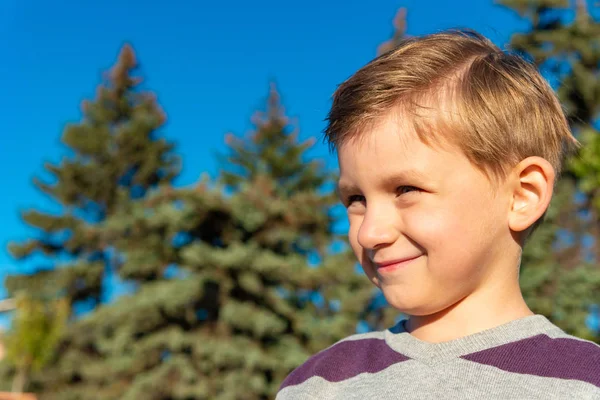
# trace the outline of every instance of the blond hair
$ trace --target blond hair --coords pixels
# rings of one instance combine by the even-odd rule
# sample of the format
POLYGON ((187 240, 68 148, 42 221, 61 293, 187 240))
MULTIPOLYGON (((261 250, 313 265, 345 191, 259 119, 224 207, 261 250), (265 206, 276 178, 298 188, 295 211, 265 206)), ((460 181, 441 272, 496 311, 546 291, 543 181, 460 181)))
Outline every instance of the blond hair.
POLYGON ((471 30, 453 30, 405 40, 396 48, 374 59, 339 86, 334 95, 324 138, 334 150, 349 140, 360 137, 393 111, 399 111, 400 115, 409 119, 420 139, 426 143, 447 142, 458 146, 473 164, 485 172, 491 172, 497 177, 504 177, 508 169, 530 155, 542 157, 551 163, 558 177, 565 154, 578 147, 578 142, 572 135, 562 107, 552 89, 534 66, 520 57, 503 51, 479 33, 471 30))

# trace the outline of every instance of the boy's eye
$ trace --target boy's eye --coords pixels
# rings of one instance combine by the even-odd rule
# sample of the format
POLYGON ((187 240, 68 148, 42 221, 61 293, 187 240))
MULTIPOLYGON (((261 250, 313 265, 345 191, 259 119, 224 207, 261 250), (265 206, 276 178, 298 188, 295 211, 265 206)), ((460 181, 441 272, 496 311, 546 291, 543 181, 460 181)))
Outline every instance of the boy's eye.
POLYGON ((416 191, 420 191, 420 189, 416 187, 412 186, 400 186, 399 188, 398 186, 397 193, 400 194, 404 194, 410 192, 416 191))
MULTIPOLYGON (((422 190, 414 186, 404 185, 403 186, 399 186, 397 189, 397 195, 401 195, 412 192, 419 192, 422 190)), ((349 196, 348 196, 346 201, 346 205, 349 206, 356 202, 361 203, 366 203, 366 199, 365 196, 361 195, 351 195, 349 196)))
POLYGON ((347 199, 347 205, 350 205, 356 202, 365 202, 366 200, 364 196, 362 195, 349 195, 347 199))

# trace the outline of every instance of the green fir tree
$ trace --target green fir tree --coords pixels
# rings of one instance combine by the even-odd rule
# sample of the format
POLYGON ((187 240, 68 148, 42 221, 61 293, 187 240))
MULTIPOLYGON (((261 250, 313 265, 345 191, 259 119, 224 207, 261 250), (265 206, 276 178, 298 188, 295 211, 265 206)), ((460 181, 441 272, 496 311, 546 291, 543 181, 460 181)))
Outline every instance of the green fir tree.
POLYGON ((139 279, 139 290, 97 310, 73 324, 62 343, 60 361, 35 377, 35 383, 44 389, 42 399, 272 399, 284 377, 314 353, 355 332, 361 314, 372 295, 372 286, 363 275, 354 272, 355 260, 348 251, 333 252, 331 247, 337 236, 332 230, 334 220, 329 211, 336 200, 326 185, 332 177, 317 160, 309 160, 306 155, 313 141, 300 142, 284 114, 273 87, 264 113, 256 114, 254 132, 247 138, 229 137, 229 161, 221 180, 211 182, 206 179, 191 187, 179 188, 164 185, 127 204, 94 229, 94 235, 114 245, 121 258, 119 272, 153 279, 139 279))
MULTIPOLYGON (((8 250, 19 261, 41 253, 46 261, 25 274, 10 276, 4 282, 12 297, 26 296, 33 297, 42 302, 51 302, 61 298, 69 304, 71 320, 76 318, 71 307, 81 303, 92 309, 102 302, 105 278, 109 272, 115 273, 119 256, 111 244, 98 235, 96 227, 116 213, 132 199, 143 197, 149 189, 172 181, 179 171, 179 160, 172 152, 174 146, 159 135, 166 118, 152 93, 140 90, 141 78, 133 76, 138 64, 132 47, 124 44, 116 62, 97 89, 95 100, 82 102, 82 121, 65 126, 62 136, 62 142, 68 153, 59 164, 45 163, 44 168, 51 178, 47 181, 36 178, 33 184, 58 206, 61 212, 53 213, 37 210, 28 210, 22 213, 23 220, 35 232, 32 238, 21 243, 11 243, 8 250)), ((48 361, 50 369, 54 369, 62 354, 48 361)), ((11 369, 4 368, 2 375, 9 379, 11 369)), ((32 387, 36 386, 34 373, 32 387)), ((64 331, 69 334, 70 324, 64 331)), ((7 352, 16 351, 9 346, 7 352)))
MULTIPOLYGON (((84 101, 82 105, 83 118, 80 123, 67 125, 62 136, 62 142, 73 155, 64 157, 59 165, 45 163, 45 169, 52 177, 50 184, 35 178, 35 186, 62 207, 60 215, 30 209, 22 214, 24 222, 38 231, 36 237, 19 244, 11 243, 8 249, 17 260, 22 260, 35 253, 44 253, 55 268, 64 261, 66 265, 48 270, 44 268, 32 277, 27 275, 10 278, 6 284, 10 292, 14 292, 33 280, 50 282, 47 288, 74 301, 91 299, 97 304, 101 299, 103 274, 112 262, 107 243, 98 240, 89 229, 114 213, 123 200, 142 196, 149 188, 171 181, 179 172, 179 160, 172 154, 173 144, 158 136, 158 130, 165 124, 165 115, 151 92, 142 92, 138 89, 141 79, 131 75, 138 65, 131 45, 125 45, 104 83, 98 87, 96 98, 92 101, 84 101)), ((41 285, 33 285, 38 290, 41 285)))

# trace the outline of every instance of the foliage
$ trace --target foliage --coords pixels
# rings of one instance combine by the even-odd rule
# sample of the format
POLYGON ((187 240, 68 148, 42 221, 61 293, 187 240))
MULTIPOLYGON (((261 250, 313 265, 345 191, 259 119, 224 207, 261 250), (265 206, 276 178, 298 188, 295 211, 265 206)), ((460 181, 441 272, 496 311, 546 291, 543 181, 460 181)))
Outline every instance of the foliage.
POLYGON ((60 339, 66 325, 68 313, 68 303, 66 299, 44 300, 23 294, 19 294, 16 298, 16 312, 12 319, 12 325, 8 334, 3 337, 4 345, 6 349, 6 360, 16 371, 13 386, 13 392, 23 392, 30 372, 38 372, 51 361, 55 354, 56 347, 60 339))
POLYGON ((164 184, 142 197, 125 203, 102 223, 92 228, 92 235, 112 245, 120 257, 117 269, 122 277, 139 282, 139 290, 101 307, 73 324, 61 343, 61 355, 52 367, 35 376, 35 384, 44 389, 42 399, 271 399, 285 376, 314 353, 355 332, 362 311, 372 295, 371 283, 353 270, 355 262, 349 251, 335 252, 330 248, 338 238, 331 229, 335 219, 329 211, 336 200, 326 187, 331 177, 318 161, 306 158, 313 141, 301 142, 285 116, 273 86, 265 111, 254 118, 255 130, 248 138, 228 138, 230 151, 224 169, 235 167, 235 175, 223 173, 222 179, 211 183, 207 178, 190 187, 180 189, 164 184))
MULTIPOLYGON (((33 230, 32 238, 20 243, 10 243, 9 250, 18 261, 40 254, 44 257, 46 265, 37 264, 33 270, 21 275, 10 276, 4 281, 10 296, 23 295, 43 303, 23 303, 33 319, 17 316, 15 329, 21 333, 9 340, 9 354, 24 354, 27 350, 32 352, 32 367, 37 365, 36 357, 41 357, 50 364, 37 374, 33 367, 31 385, 33 389, 42 389, 36 377, 45 376, 48 369, 54 370, 64 358, 60 351, 55 359, 32 348, 55 336, 47 336, 45 321, 35 319, 40 307, 51 307, 54 298, 68 303, 68 314, 76 318, 78 306, 85 305, 92 310, 102 302, 107 274, 116 272, 119 256, 112 245, 97 234, 97 227, 133 199, 141 198, 153 187, 171 182, 179 172, 179 158, 172 153, 174 146, 159 135, 166 118, 152 93, 141 90, 141 78, 132 76, 138 65, 132 46, 124 45, 116 62, 97 89, 96 99, 82 102, 82 118, 79 123, 66 125, 62 135, 67 154, 59 164, 44 164, 49 180, 34 179, 35 186, 54 201, 60 211, 55 213, 33 210, 23 211, 22 218, 33 230), (31 338, 22 332, 31 328, 31 338)), ((0 367, 0 373, 4 387, 14 372, 4 361, 0 367)), ((68 324, 65 330, 65 338, 73 334, 74 325, 68 324)), ((20 361, 30 364, 28 356, 20 361)), ((44 346, 50 353, 54 346, 44 346)), ((65 350, 62 342, 59 350, 65 350)))
POLYGON ((93 301, 96 305, 101 301, 103 277, 113 261, 108 244, 95 237, 91 228, 115 212, 123 200, 140 197, 150 188, 162 183, 170 182, 178 173, 179 161, 172 153, 173 145, 157 135, 165 120, 165 116, 152 93, 139 91, 141 78, 131 76, 137 65, 134 50, 126 44, 120 52, 118 59, 103 83, 98 87, 96 99, 82 103, 83 118, 80 123, 66 125, 61 140, 71 155, 57 165, 47 163, 43 166, 51 176, 50 183, 34 178, 35 186, 54 201, 61 209, 59 215, 36 210, 28 210, 22 214, 23 221, 35 229, 36 237, 21 243, 10 243, 9 250, 18 261, 37 253, 45 255, 50 265, 37 267, 33 275, 10 276, 5 284, 12 294, 20 289, 34 288, 46 291, 50 295, 59 293, 73 301, 93 301), (40 282, 49 282, 43 288, 40 282))

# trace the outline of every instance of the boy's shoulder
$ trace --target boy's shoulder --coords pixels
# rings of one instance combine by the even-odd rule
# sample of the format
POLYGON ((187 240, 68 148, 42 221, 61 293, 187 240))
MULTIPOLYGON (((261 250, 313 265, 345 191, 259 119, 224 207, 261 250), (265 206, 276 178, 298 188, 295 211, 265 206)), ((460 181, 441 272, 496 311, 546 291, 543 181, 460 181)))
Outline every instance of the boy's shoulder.
POLYGON ((314 355, 292 372, 282 383, 280 390, 290 386, 298 385, 314 377, 319 377, 331 382, 341 382, 363 373, 376 373, 385 369, 392 365, 410 359, 387 346, 385 337, 387 331, 376 331, 372 332, 351 335, 343 339, 314 355))
POLYGON ((462 359, 497 368, 503 371, 532 376, 573 380, 590 383, 600 389, 600 347, 597 343, 568 334, 555 325, 553 329, 502 345, 492 347, 461 356, 462 359))

